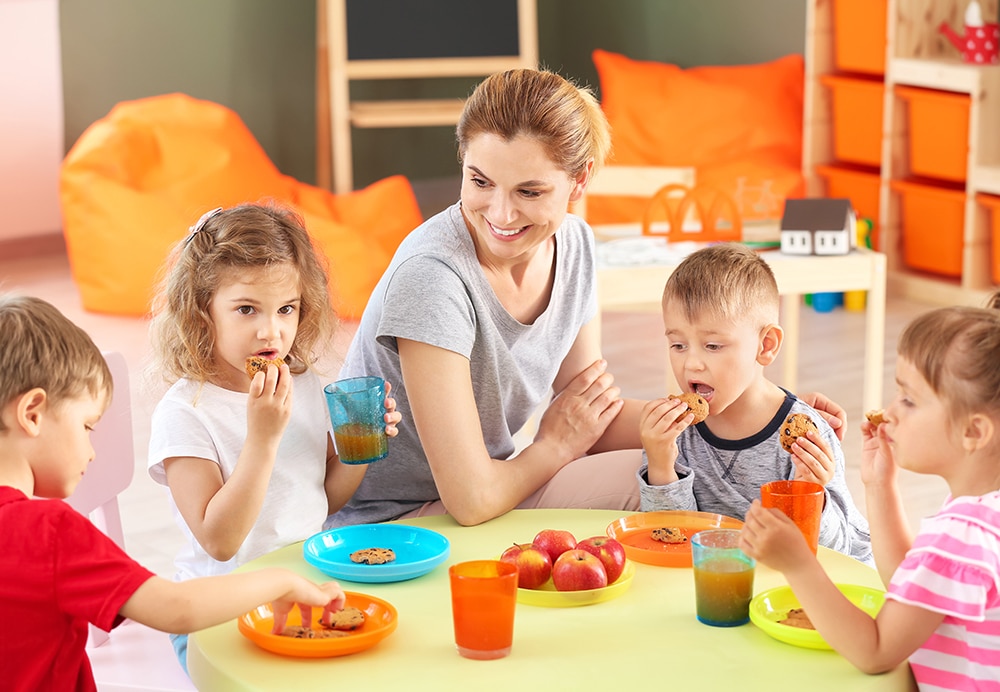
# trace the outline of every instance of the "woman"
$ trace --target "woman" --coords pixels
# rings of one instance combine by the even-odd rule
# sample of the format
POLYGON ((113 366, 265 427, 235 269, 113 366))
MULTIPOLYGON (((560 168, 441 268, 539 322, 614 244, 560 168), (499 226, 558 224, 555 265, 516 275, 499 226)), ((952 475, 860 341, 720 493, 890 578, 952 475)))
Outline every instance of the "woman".
POLYGON ((379 375, 397 384, 394 393, 404 421, 386 459, 372 465, 352 500, 326 523, 330 526, 383 521, 401 517, 448 512, 463 525, 475 525, 518 507, 581 507, 631 510, 639 508, 636 471, 641 462, 638 416, 644 402, 622 398, 601 356, 593 233, 581 219, 566 214, 569 203, 579 199, 610 148, 610 136, 605 116, 591 93, 548 71, 519 69, 493 75, 482 82, 468 100, 456 131, 462 176, 461 201, 428 220, 405 239, 370 298, 340 376, 379 375), (513 436, 543 402, 550 398, 533 441, 515 455, 513 436))

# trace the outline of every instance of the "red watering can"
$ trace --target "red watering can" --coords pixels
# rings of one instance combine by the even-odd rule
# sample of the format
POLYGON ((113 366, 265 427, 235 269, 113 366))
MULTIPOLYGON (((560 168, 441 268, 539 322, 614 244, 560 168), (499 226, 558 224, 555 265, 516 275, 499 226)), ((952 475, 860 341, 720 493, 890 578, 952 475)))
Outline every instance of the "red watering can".
POLYGON ((939 31, 946 36, 961 53, 964 62, 972 64, 1000 64, 1000 23, 983 23, 980 6, 977 1, 973 0, 966 9, 964 35, 959 34, 944 22, 939 27, 939 31))

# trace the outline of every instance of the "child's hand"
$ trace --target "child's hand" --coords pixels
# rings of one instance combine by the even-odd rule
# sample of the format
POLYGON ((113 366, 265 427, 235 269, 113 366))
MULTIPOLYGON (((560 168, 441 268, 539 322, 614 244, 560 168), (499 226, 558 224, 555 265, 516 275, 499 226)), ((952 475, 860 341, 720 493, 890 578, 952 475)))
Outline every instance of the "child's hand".
POLYGON ((791 448, 791 458, 796 470, 794 479, 817 483, 825 487, 833 478, 836 468, 836 463, 831 449, 819 434, 814 431, 810 430, 807 435, 797 438, 791 448))
POLYGON ((272 610, 274 618, 273 634, 278 634, 286 627, 287 617, 294 605, 299 608, 301 615, 301 621, 304 626, 308 626, 312 621, 312 607, 323 607, 324 611, 321 617, 325 619, 328 614, 344 609, 346 597, 338 582, 327 582, 317 585, 301 577, 301 585, 288 592, 285 597, 272 602, 272 610))
POLYGON ((694 421, 694 413, 688 411, 687 403, 680 399, 653 399, 644 405, 640 415, 640 437, 648 459, 648 480, 651 485, 665 485, 677 481, 678 477, 674 466, 678 455, 676 442, 678 435, 694 421))
POLYGON ((808 561, 813 555, 803 535, 794 522, 778 509, 766 509, 762 507, 759 500, 754 500, 746 515, 740 538, 740 547, 746 554, 768 567, 783 572, 791 571, 808 561))
POLYGON ((861 425, 862 438, 861 473, 861 478, 864 485, 887 485, 895 483, 897 474, 897 468, 892 455, 885 429, 885 422, 878 426, 873 426, 868 420, 864 420, 861 425))
POLYGON ((267 367, 265 371, 256 373, 250 385, 247 407, 248 436, 257 435, 265 440, 280 437, 284 431, 291 416, 292 402, 292 379, 287 364, 282 362, 279 367, 267 367))
POLYGON ((386 397, 384 403, 386 410, 384 417, 386 424, 385 432, 388 437, 395 437, 398 433, 397 425, 401 422, 402 418, 401 414, 396 411, 396 400, 389 396, 391 389, 391 384, 386 381, 385 384, 386 397))

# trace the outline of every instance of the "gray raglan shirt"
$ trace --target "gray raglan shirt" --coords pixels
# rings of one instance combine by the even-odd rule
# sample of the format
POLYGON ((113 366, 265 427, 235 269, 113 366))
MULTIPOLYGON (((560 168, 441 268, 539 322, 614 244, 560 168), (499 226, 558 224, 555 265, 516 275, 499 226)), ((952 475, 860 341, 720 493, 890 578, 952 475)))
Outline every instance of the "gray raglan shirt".
POLYGON ((796 472, 789 453, 782 448, 779 437, 781 423, 790 413, 805 413, 815 422, 824 440, 833 451, 836 464, 834 477, 826 487, 826 500, 821 522, 819 543, 874 566, 867 521, 855 506, 845 481, 845 466, 842 448, 834 432, 818 412, 786 391, 786 398, 768 425, 753 436, 739 440, 728 440, 715 436, 704 422, 685 429, 677 439, 679 455, 675 465, 679 480, 665 486, 650 486, 647 481, 648 464, 644 463, 637 473, 642 511, 667 510, 688 510, 718 513, 743 520, 753 499, 759 499, 761 485, 772 480, 791 480, 796 472))

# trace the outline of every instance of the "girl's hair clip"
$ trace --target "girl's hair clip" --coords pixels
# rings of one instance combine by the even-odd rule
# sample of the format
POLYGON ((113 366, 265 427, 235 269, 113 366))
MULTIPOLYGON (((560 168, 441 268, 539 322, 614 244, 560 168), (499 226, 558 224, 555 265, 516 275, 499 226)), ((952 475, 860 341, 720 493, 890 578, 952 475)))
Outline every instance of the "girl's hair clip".
POLYGON ((189 227, 189 234, 185 241, 185 246, 190 243, 194 236, 205 229, 208 221, 216 215, 223 211, 223 207, 218 207, 203 214, 193 226, 189 227))

